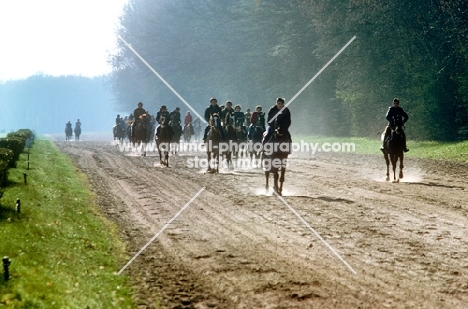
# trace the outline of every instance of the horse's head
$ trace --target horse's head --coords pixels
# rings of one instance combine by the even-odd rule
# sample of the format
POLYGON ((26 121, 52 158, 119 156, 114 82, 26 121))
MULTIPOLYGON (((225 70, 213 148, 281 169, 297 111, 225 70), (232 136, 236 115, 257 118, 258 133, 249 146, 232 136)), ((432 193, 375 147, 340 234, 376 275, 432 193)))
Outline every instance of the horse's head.
POLYGON ((210 117, 210 126, 216 128, 216 130, 219 126, 220 122, 220 115, 217 113, 213 113, 210 117))
POLYGON ((231 127, 235 128, 235 115, 233 114, 228 114, 230 113, 226 114, 225 125, 227 127, 231 127))
POLYGON ((399 135, 403 134, 403 130, 402 126, 396 125, 398 126, 395 126, 392 130, 392 134, 395 134, 399 135))

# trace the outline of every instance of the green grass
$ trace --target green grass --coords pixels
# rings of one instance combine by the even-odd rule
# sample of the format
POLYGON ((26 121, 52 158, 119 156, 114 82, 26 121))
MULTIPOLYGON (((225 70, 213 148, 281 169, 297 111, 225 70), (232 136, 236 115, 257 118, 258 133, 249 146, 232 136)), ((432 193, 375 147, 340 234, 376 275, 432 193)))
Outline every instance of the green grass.
POLYGON ((3 269, 0 279, 0 308, 134 308, 131 298, 131 288, 128 282, 128 277, 115 275, 123 263, 124 246, 117 236, 116 227, 100 215, 85 176, 74 168, 69 158, 64 155, 49 140, 36 140, 30 152, 30 170, 26 170, 27 164, 27 154, 22 153, 16 169, 10 169, 9 176, 10 183, 0 201, 0 256, 9 256, 12 262, 10 266, 10 281, 3 281, 3 269), (18 197, 21 201, 21 214, 15 213, 15 204, 18 197), (24 184, 23 172, 27 173, 27 185, 24 184))
MULTIPOLYGON (((449 161, 468 162, 468 141, 454 142, 419 141, 408 140, 407 144, 410 151, 404 155, 407 157, 449 160, 449 161)), ((337 143, 353 143, 355 151, 351 153, 362 154, 381 154, 379 149, 381 144, 379 140, 375 139, 361 138, 326 137, 310 136, 299 136, 293 136, 293 142, 298 143, 302 141, 309 143, 318 143, 319 146, 323 146, 325 142, 330 144, 337 143)), ((346 149, 345 147, 341 147, 342 149, 346 149)))

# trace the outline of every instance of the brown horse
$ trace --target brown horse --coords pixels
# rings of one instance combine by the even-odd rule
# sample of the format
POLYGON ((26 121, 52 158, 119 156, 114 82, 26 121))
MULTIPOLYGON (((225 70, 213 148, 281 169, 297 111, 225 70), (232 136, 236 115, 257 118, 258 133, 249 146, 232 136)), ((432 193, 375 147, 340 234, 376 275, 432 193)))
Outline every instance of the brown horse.
POLYGON ((235 149, 231 149, 231 148, 238 147, 237 142, 237 134, 235 126, 235 116, 231 114, 226 114, 226 118, 224 122, 225 124, 224 131, 225 129, 225 135, 227 146, 228 149, 223 153, 223 156, 225 156, 228 170, 232 168, 233 167, 232 156, 233 158, 233 153, 235 149))
POLYGON ((387 170, 386 177, 386 181, 390 181, 389 167, 391 161, 393 172, 394 177, 393 182, 399 182, 399 180, 403 178, 403 172, 404 164, 403 166, 404 152, 404 137, 402 134, 402 128, 399 126, 395 126, 397 127, 391 129, 390 138, 385 142, 386 148, 386 152, 385 150, 384 157, 386 162, 387 170), (400 170, 398 180, 396 177, 396 167, 398 161, 400 162, 399 166, 400 170))
POLYGON ((146 144, 148 140, 147 127, 148 126, 146 114, 143 114, 137 121, 132 124, 132 142, 136 147, 137 143, 142 149, 142 156, 146 156, 146 144))
POLYGON ((156 143, 159 155, 160 161, 161 166, 164 166, 169 167, 169 155, 172 139, 173 141, 173 133, 171 129, 168 125, 161 125, 160 128, 159 137, 156 137, 156 143))
POLYGON ((220 117, 218 113, 214 113, 210 118, 209 126, 209 130, 205 144, 207 154, 208 164, 207 172, 214 173, 219 173, 219 145, 222 140, 222 136, 220 130, 221 126, 220 125, 220 117), (213 169, 211 163, 213 157, 213 169))
POLYGON ((287 165, 287 158, 290 152, 291 146, 288 136, 287 131, 281 130, 278 126, 271 135, 271 138, 264 143, 263 148, 263 166, 265 171, 266 183, 265 187, 267 193, 269 188, 269 176, 271 172, 274 176, 274 180, 273 189, 277 194, 281 196, 285 179, 285 173, 287 165))
POLYGON ((183 129, 184 142, 188 143, 189 142, 190 142, 193 131, 192 122, 190 122, 186 124, 183 129))

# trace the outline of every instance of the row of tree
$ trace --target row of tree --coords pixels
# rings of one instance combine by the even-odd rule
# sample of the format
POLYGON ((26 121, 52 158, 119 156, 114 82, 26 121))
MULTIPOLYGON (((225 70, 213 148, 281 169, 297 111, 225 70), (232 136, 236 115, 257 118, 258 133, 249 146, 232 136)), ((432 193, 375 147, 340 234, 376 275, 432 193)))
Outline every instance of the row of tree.
POLYGON ((76 76, 62 76, 56 77, 40 75, 36 75, 25 79, 8 81, 0 85, 0 132, 9 132, 21 128, 28 127, 40 133, 64 133, 65 124, 68 120, 74 123, 79 118, 83 123, 83 129, 88 132, 93 131, 106 131, 111 132, 115 117, 113 96, 106 77, 102 76, 91 78, 76 76))
MULTIPOLYGON (((457 140, 468 138, 468 85, 467 64, 468 56, 467 33, 468 29, 467 2, 460 0, 420 0, 410 1, 388 0, 299 0, 292 1, 229 0, 201 0, 171 1, 131 0, 123 13, 118 34, 201 115, 211 96, 217 97, 219 102, 230 100, 252 110, 258 104, 268 109, 279 95, 289 100, 355 35, 355 40, 289 106, 293 116, 292 131, 313 134, 377 137, 385 124, 385 113, 393 98, 397 96, 410 116, 406 133, 413 139, 457 140)), ((121 41, 119 51, 110 58, 114 69, 111 79, 119 110, 132 110, 138 101, 143 101, 148 109, 157 111, 161 104, 184 107, 180 99, 121 41)))

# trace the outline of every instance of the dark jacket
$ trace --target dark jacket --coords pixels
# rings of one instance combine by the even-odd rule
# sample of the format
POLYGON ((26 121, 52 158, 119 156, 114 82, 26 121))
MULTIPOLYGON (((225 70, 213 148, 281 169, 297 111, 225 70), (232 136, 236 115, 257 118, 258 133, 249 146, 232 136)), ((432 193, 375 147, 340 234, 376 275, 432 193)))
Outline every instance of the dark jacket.
POLYGON ((173 124, 178 125, 182 124, 181 123, 181 117, 180 112, 174 111, 170 113, 170 115, 172 118, 173 124))
POLYGON ((170 118, 170 113, 166 111, 167 112, 163 112, 159 111, 156 116, 156 122, 157 120, 158 124, 168 126, 171 119, 170 118))
POLYGON ((408 116, 406 112, 404 112, 403 108, 402 108, 398 106, 390 106, 388 110, 386 116, 387 121, 389 121, 390 125, 393 126, 401 126, 405 124, 409 117, 408 116))
POLYGON ((238 128, 239 127, 244 125, 244 113, 239 111, 240 112, 236 112, 234 113, 235 115, 235 124, 238 128))
POLYGON ((279 127, 283 130, 288 130, 291 124, 291 116, 290 111, 286 106, 279 115, 278 112, 279 113, 280 109, 275 105, 269 110, 267 119, 268 125, 273 128, 276 120, 276 125, 275 127, 279 127), (278 115, 275 120, 270 123, 270 122, 277 114, 278 114, 278 115))
POLYGON ((221 109, 218 105, 214 105, 214 106, 210 104, 210 106, 205 110, 204 117, 208 124, 210 120, 210 116, 215 113, 218 113, 221 117, 221 109))
POLYGON ((139 107, 135 109, 133 114, 134 118, 135 121, 139 121, 140 120, 139 117, 147 112, 146 111, 146 110, 142 108, 139 107))

